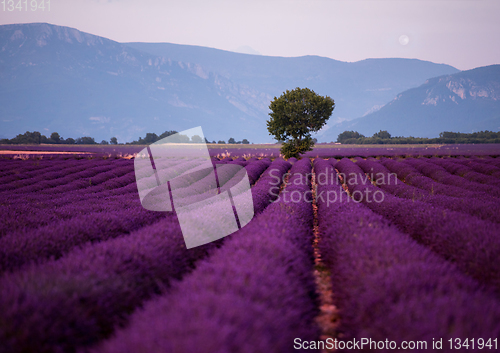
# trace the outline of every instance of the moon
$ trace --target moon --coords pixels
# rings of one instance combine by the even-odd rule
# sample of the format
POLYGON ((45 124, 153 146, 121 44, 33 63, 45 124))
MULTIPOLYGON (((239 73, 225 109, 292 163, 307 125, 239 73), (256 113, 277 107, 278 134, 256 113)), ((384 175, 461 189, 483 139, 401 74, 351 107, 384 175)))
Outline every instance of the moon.
POLYGON ((407 35, 401 35, 399 38, 399 43, 404 46, 406 46, 409 42, 410 39, 409 38, 407 35))

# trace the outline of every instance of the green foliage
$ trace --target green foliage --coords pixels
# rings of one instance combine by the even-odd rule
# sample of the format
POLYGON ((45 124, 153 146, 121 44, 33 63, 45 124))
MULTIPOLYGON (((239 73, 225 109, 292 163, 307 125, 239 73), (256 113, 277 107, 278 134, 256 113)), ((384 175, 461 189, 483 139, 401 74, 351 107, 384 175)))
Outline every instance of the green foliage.
POLYGON ((307 136, 300 140, 296 139, 289 142, 283 143, 281 148, 281 152, 285 158, 298 157, 302 153, 306 151, 311 151, 314 144, 310 136, 307 136))
POLYGON ((159 140, 159 137, 154 133, 147 133, 145 137, 142 141, 142 144, 151 144, 159 140))
POLYGON ((242 144, 249 144, 250 143, 247 139, 243 139, 242 142, 242 144))
POLYGON ((166 131, 160 135, 158 136, 158 140, 159 140, 172 135, 178 133, 178 132, 174 130, 169 130, 171 131, 166 131))
POLYGON ((274 98, 269 107, 272 112, 270 113, 271 119, 267 121, 268 131, 272 135, 279 141, 283 141, 281 151, 285 158, 297 157, 302 153, 312 150, 314 143, 311 137, 311 133, 319 131, 325 124, 331 115, 335 105, 334 100, 327 96, 324 97, 307 88, 302 89, 298 87, 291 91, 287 90, 278 98, 274 98))
POLYGON ((171 142, 178 143, 189 143, 191 142, 190 138, 186 135, 180 134, 176 134, 175 136, 171 136, 169 141, 171 142))
POLYGON ((234 138, 232 136, 230 139, 229 137, 228 144, 235 144, 236 142, 234 138))
POLYGON ((6 140, 10 142, 6 142, 8 143, 13 144, 40 144, 42 139, 42 135, 37 131, 31 132, 27 131, 23 134, 19 134, 11 140, 6 140))
POLYGON ((391 138, 391 134, 387 132, 389 131, 383 130, 385 131, 380 130, 379 132, 374 134, 373 137, 376 138, 385 139, 389 139, 391 138))
POLYGON ((23 134, 19 134, 15 137, 11 139, 4 139, 0 140, 0 143, 5 144, 42 144, 40 143, 49 144, 68 144, 75 143, 75 140, 71 138, 65 140, 56 132, 52 133, 49 138, 37 131, 29 132, 31 131, 27 131, 23 134))
MULTIPOLYGON (((26 133, 17 135, 17 136, 11 139, 1 139, 0 144, 81 144, 97 144, 94 138, 86 136, 75 139, 71 138, 64 139, 57 132, 53 132, 49 138, 37 131, 32 132, 26 131, 26 133)), ((170 130, 158 135, 154 133, 146 133, 145 138, 139 137, 138 141, 128 142, 125 144, 140 145, 145 145, 152 144, 166 137, 168 137, 179 133, 174 130, 170 130)), ((186 135, 178 135, 172 138, 172 142, 181 143, 203 143, 203 142, 216 144, 216 141, 210 142, 207 138, 203 139, 200 135, 194 135, 190 138, 186 135)), ((109 141, 102 140, 99 144, 104 145, 117 145, 118 141, 116 137, 111 137, 109 141)), ((240 144, 249 144, 248 139, 243 139, 243 141, 237 141, 233 138, 229 138, 229 143, 240 144)), ((225 141, 221 140, 220 139, 219 144, 225 144, 225 141)))
POLYGON ((429 138, 405 137, 393 137, 386 131, 382 131, 382 130, 372 136, 374 137, 366 137, 354 131, 346 131, 340 134, 337 141, 346 144, 458 144, 481 143, 500 143, 500 132, 483 131, 472 133, 444 132, 440 133, 438 138, 429 138))
POLYGON ((57 144, 61 142, 61 138, 59 134, 57 132, 53 132, 50 136, 50 141, 51 139, 53 143, 57 144))
POLYGON ((191 142, 194 143, 203 143, 203 139, 198 135, 193 135, 191 138, 191 142))
POLYGON ((177 133, 177 131, 171 130, 170 131, 166 131, 159 135, 159 136, 154 133, 146 133, 146 135, 143 139, 141 136, 138 140, 127 143, 126 144, 138 145, 142 145, 151 144, 156 142, 164 138, 172 135, 177 133))
POLYGON ((84 137, 80 137, 75 140, 76 144, 96 144, 95 139, 91 137, 86 136, 84 137))
POLYGON ((355 139, 364 138, 365 136, 361 134, 356 131, 344 131, 344 132, 338 135, 337 142, 343 143, 347 143, 345 142, 350 139, 355 139))
POLYGON ((216 143, 221 144, 225 144, 225 141, 221 140, 220 140, 216 143))

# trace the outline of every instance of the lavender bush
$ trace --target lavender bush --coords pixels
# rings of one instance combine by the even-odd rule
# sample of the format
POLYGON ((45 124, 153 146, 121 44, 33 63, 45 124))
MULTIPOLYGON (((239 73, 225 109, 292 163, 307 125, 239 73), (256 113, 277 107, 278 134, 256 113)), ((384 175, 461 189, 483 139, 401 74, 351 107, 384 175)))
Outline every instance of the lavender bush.
MULTIPOLYGON (((429 346, 421 351, 432 351, 433 339, 444 339, 443 351, 452 352, 447 341, 451 338, 486 337, 496 337, 500 331, 500 306, 497 300, 474 281, 464 275, 448 262, 432 253, 428 248, 418 244, 384 219, 361 204, 347 201, 347 197, 339 197, 332 204, 318 198, 319 244, 323 258, 331 272, 334 300, 340 311, 340 331, 344 340, 369 338, 374 341, 394 341, 396 348, 404 341, 426 341, 429 346)), ((318 192, 344 192, 336 178, 332 184, 330 180, 318 185, 318 192)), ((336 173, 326 161, 315 160, 315 171, 317 176, 329 169, 329 173, 336 173)), ((366 346, 355 351, 375 351, 366 346)), ((387 347, 376 351, 389 352, 396 351, 387 347)))
POLYGON ((223 247, 214 252, 212 256, 198 264, 197 268, 168 294, 148 303, 132 317, 130 325, 124 330, 120 331, 111 339, 92 351, 97 352, 193 352, 202 348, 204 352, 293 352, 293 340, 298 337, 307 340, 317 339, 319 333, 313 322, 316 313, 315 288, 312 273, 312 250, 311 246, 312 206, 303 196, 310 191, 310 183, 295 185, 295 179, 306 180, 311 171, 309 159, 303 159, 293 165, 286 191, 302 193, 301 202, 287 202, 282 198, 268 207, 257 218, 226 241, 223 247))
MULTIPOLYGON (((429 177, 424 175, 414 167, 401 161, 386 158, 382 158, 380 163, 381 163, 392 172, 397 174, 398 178, 403 181, 408 185, 415 186, 428 191, 432 194, 441 194, 454 197, 459 197, 474 198, 491 202, 498 202, 498 199, 484 192, 471 191, 460 187, 439 182, 429 177)), ((435 172, 439 172, 440 167, 436 166, 435 172)), ((463 180, 457 180, 460 182, 463 180)))
POLYGON ((451 174, 443 167, 420 158, 406 158, 402 161, 412 166, 425 175, 441 183, 456 186, 471 191, 485 193, 495 197, 500 197, 500 191, 496 190, 496 188, 492 188, 487 185, 476 183, 456 175, 451 174))
POLYGON ((430 205, 420 201, 403 199, 384 193, 383 202, 369 202, 368 196, 380 191, 380 189, 372 185, 358 166, 348 159, 343 159, 336 164, 336 168, 347 177, 346 184, 355 198, 396 225, 403 231, 445 258, 453 262, 465 273, 475 278, 481 283, 489 284, 500 294, 500 262, 490 260, 500 256, 500 244, 497 239, 500 232, 500 225, 465 214, 430 205))
MULTIPOLYGON (((110 335, 116 327, 123 325, 132 311, 153 295, 168 292, 173 280, 178 280, 193 268, 195 263, 221 245, 221 241, 187 250, 175 215, 156 213, 159 221, 150 216, 144 217, 148 212, 137 207, 114 218, 111 212, 102 212, 102 217, 93 214, 91 219, 71 220, 70 228, 62 224, 60 228, 42 228, 25 237, 6 237, 3 265, 8 269, 14 269, 24 263, 22 268, 3 274, 0 278, 0 342, 0 351, 11 352, 35 351, 40 352, 71 352, 94 343, 110 335), (58 259, 46 259, 47 256, 62 256, 58 259), (88 240, 101 240, 93 244, 88 240), (73 233, 66 232, 73 227, 73 233), (148 226, 146 222, 155 222, 148 226)), ((258 205, 266 206, 272 196, 270 183, 264 178, 254 186, 259 191, 255 196, 258 205)), ((278 162, 277 172, 280 178, 288 169, 278 162)))
POLYGON ((500 213, 496 212, 500 206, 500 202, 495 202, 481 201, 474 198, 470 198, 462 197, 460 198, 434 194, 432 188, 430 193, 426 190, 406 184, 399 180, 396 175, 392 174, 381 164, 372 160, 366 160, 358 158, 356 164, 360 166, 373 182, 382 189, 396 196, 413 200, 419 200, 437 206, 460 212, 464 212, 482 219, 488 220, 500 223, 500 213))
POLYGON ((468 180, 497 188, 500 188, 500 182, 497 178, 474 171, 473 169, 465 165, 453 162, 453 159, 442 159, 433 157, 429 159, 429 161, 436 164, 441 166, 451 173, 463 177, 468 180))

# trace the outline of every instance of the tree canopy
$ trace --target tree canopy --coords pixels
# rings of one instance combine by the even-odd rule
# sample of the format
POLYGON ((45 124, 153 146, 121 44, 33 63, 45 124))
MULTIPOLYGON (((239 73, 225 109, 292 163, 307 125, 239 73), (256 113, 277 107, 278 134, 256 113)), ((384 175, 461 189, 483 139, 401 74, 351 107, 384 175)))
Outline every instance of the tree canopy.
POLYGON ((355 139, 364 138, 365 136, 361 134, 356 131, 345 131, 338 135, 337 142, 341 143, 345 143, 347 139, 355 139))
POLYGON ((457 144, 480 143, 500 143, 500 132, 487 131, 482 131, 471 133, 449 132, 441 132, 437 138, 428 138, 393 136, 386 130, 381 130, 371 137, 367 137, 355 131, 345 131, 338 135, 337 141, 343 144, 457 144))
POLYGON ((374 134, 373 137, 376 138, 385 139, 389 139, 391 138, 391 134, 386 130, 380 130, 379 132, 374 134))
POLYGON ((191 138, 191 142, 194 143, 202 143, 204 142, 202 138, 198 135, 193 135, 191 138))
MULTIPOLYGON (((27 131, 23 134, 19 134, 15 137, 10 139, 0 139, 0 144, 98 144, 96 140, 92 137, 87 136, 75 138, 68 138, 64 139, 58 132, 52 132, 49 138, 37 131, 27 131)), ((174 130, 168 130, 159 135, 155 133, 146 133, 145 138, 139 137, 138 141, 127 142, 124 144, 131 145, 146 145, 154 143, 164 138, 177 134, 179 135, 171 138, 172 142, 183 143, 211 143, 216 144, 216 141, 210 142, 207 138, 203 138, 198 135, 189 136, 181 134, 174 130)), ((118 141, 117 137, 111 137, 109 141, 103 139, 99 144, 104 145, 118 145, 118 141)), ((241 141, 237 141, 233 138, 229 138, 229 143, 238 144, 247 144, 251 143, 246 138, 241 141)), ((219 140, 218 144, 225 144, 225 140, 219 140)))
POLYGON ((333 99, 327 96, 320 96, 310 89, 298 87, 291 91, 287 90, 278 98, 274 98, 269 107, 272 112, 268 114, 272 117, 267 121, 268 131, 272 135, 279 141, 283 141, 281 151, 285 158, 297 157, 302 153, 312 150, 314 143, 310 133, 319 131, 326 123, 333 111, 335 105, 333 99))

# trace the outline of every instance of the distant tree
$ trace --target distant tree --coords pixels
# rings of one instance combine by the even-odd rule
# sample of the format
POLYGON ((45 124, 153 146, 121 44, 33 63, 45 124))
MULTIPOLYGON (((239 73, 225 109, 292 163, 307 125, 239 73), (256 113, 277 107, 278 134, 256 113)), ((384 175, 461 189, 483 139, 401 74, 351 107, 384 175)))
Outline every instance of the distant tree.
POLYGON ((366 137, 356 131, 344 131, 344 132, 338 135, 337 142, 344 143, 346 140, 351 139, 356 139, 366 137))
POLYGON ((117 139, 116 137, 112 137, 110 140, 110 143, 114 145, 117 145, 118 143, 117 139))
POLYGON ((229 137, 228 144, 235 144, 236 143, 235 139, 231 137, 230 139, 229 137))
POLYGON ((217 143, 214 139, 214 141, 212 141, 212 144, 216 144, 217 143))
POLYGON ((249 141, 247 139, 243 139, 242 142, 242 144, 249 144, 249 141))
MULTIPOLYGON (((170 131, 166 131, 160 135, 159 136, 154 133, 146 133, 146 135, 143 139, 141 136, 138 140, 127 143, 125 144, 131 144, 135 145, 139 144, 140 145, 151 144, 156 142, 164 138, 168 137, 172 135, 177 134, 177 131, 172 130, 170 131)), ((185 136, 188 140, 185 142, 189 142, 189 137, 185 136)))
POLYGON ((307 88, 302 89, 298 87, 291 91, 287 90, 278 98, 274 98, 269 107, 272 112, 268 114, 272 117, 267 122, 268 130, 277 140, 284 141, 281 148, 281 152, 286 158, 297 157, 302 153, 312 150, 314 143, 311 137, 311 133, 319 131, 326 123, 333 111, 335 105, 333 99, 327 96, 324 97, 307 88))
POLYGON ((169 140, 170 142, 179 143, 189 143, 191 142, 190 138, 186 135, 180 134, 176 134, 178 135, 171 136, 169 140))
POLYGON ((198 135, 193 135, 191 138, 191 142, 194 143, 203 143, 203 139, 198 135))
POLYGON ((46 135, 41 135, 40 138, 40 143, 47 144, 53 144, 54 142, 50 139, 45 136, 46 135))
POLYGON ((220 140, 216 143, 221 144, 225 144, 225 141, 221 140, 220 140))
POLYGON ((96 144, 94 138, 85 136, 86 137, 80 137, 76 139, 75 143, 78 144, 96 144))
POLYGON ((205 137, 205 143, 208 144, 211 142, 205 137))
POLYGON ((143 145, 144 144, 151 144, 157 141, 158 141, 159 137, 154 133, 146 133, 146 134, 145 138, 141 141, 143 145))
POLYGON ((162 139, 164 138, 175 134, 178 133, 178 132, 174 130, 169 130, 171 131, 166 131, 159 136, 158 139, 162 139))
POLYGON ((385 139, 389 139, 391 138, 391 134, 387 132, 389 131, 383 130, 385 131, 380 130, 379 132, 374 134, 373 137, 376 138, 385 139))
POLYGON ((103 140, 99 143, 102 145, 109 145, 109 142, 107 140, 103 140))
POLYGON ((75 139, 71 138, 67 138, 64 140, 64 144, 74 144, 76 143, 75 139))
POLYGON ((19 134, 14 138, 10 141, 15 144, 40 144, 42 141, 42 136, 40 132, 36 131, 32 132, 27 131, 23 134, 19 134))
POLYGON ((59 134, 57 132, 53 132, 50 136, 51 143, 52 142, 56 144, 59 144, 61 142, 61 138, 59 134))

